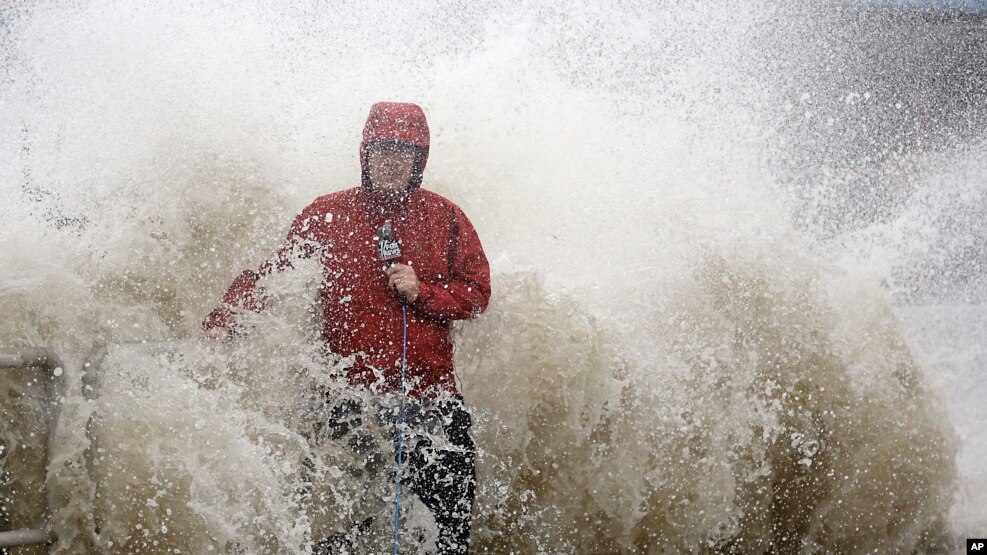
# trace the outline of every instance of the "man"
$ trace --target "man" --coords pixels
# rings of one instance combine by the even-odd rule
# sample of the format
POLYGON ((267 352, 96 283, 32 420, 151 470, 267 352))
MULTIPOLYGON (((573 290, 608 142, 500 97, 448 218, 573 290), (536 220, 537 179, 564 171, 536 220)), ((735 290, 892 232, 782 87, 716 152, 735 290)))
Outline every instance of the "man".
MULTIPOLYGON (((292 258, 318 256, 324 268, 321 301, 324 318, 323 340, 332 353, 355 358, 345 375, 351 387, 381 395, 400 393, 404 329, 402 303, 407 307, 407 393, 418 408, 410 413, 436 413, 452 449, 437 450, 427 436, 411 445, 406 455, 409 487, 435 515, 439 530, 438 547, 442 553, 466 553, 468 546, 471 509, 475 493, 475 447, 468 433, 472 421, 463 406, 453 370, 453 348, 449 335, 452 320, 472 318, 486 309, 491 290, 488 262, 473 226, 458 206, 437 194, 420 188, 429 149, 429 132, 424 113, 416 104, 381 102, 372 106, 360 146, 362 186, 319 197, 296 217, 284 245, 257 272, 245 271, 234 281, 224 297, 222 305, 207 316, 202 326, 210 338, 236 333, 236 310, 261 310, 265 300, 256 283, 263 275, 290 267, 292 258), (389 227, 400 252, 392 266, 381 259, 378 249, 384 227, 389 227), (428 475, 418 472, 428 464, 428 475)), ((333 438, 344 436, 362 408, 349 401, 334 406, 327 426, 333 438)))

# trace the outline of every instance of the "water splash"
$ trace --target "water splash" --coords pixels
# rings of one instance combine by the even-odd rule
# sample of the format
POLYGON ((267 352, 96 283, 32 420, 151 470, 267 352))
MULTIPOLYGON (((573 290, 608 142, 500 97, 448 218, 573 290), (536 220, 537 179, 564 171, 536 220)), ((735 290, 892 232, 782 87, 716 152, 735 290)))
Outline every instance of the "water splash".
MULTIPOLYGON (((373 99, 410 99, 423 103, 435 133, 426 186, 451 197, 469 213, 494 264, 495 294, 488 315, 457 328, 457 363, 467 401, 476 414, 480 480, 472 542, 478 552, 925 552, 951 545, 947 516, 954 486, 956 441, 948 418, 898 332, 891 294, 879 284, 888 269, 821 248, 791 223, 790 175, 776 157, 799 151, 776 125, 785 103, 757 54, 765 36, 783 45, 787 35, 764 33, 777 7, 732 2, 720 7, 630 7, 616 14, 582 6, 474 4, 423 9, 395 4, 384 14, 363 6, 327 9, 258 3, 240 8, 166 5, 11 6, 0 11, 5 72, 0 97, 0 196, 9 208, 2 225, 0 345, 47 345, 65 355, 68 389, 53 464, 46 472, 13 451, 3 459, 18 491, 43 481, 55 497, 56 552, 303 552, 349 510, 332 469, 343 452, 315 449, 304 433, 313 420, 312 384, 331 385, 332 362, 320 358, 310 319, 317 271, 279 276, 271 286, 279 295, 270 313, 254 318, 255 333, 231 347, 189 340, 232 277, 272 252, 294 212, 317 195, 358 183, 356 151, 362 118, 373 99), (306 455, 315 459, 314 505, 299 496, 306 455), (98 397, 82 394, 89 380, 98 381, 98 397)), ((30 394, 3 406, 1 436, 8 447, 29 428, 30 394)), ((428 513, 411 506, 408 543, 428 544, 428 513)), ((20 493, 10 510, 26 523, 40 506, 20 493)), ((7 392, 32 392, 25 376, 9 375, 3 381, 7 392)))

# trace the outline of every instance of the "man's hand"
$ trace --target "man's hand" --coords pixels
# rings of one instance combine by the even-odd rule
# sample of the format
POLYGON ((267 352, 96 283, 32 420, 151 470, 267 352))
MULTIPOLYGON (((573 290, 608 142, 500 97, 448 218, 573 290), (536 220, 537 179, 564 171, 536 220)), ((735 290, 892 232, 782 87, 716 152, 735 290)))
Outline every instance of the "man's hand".
POLYGON ((386 269, 386 273, 389 279, 388 286, 396 291, 406 299, 409 304, 416 300, 419 293, 419 281, 413 267, 402 264, 396 263, 386 269))

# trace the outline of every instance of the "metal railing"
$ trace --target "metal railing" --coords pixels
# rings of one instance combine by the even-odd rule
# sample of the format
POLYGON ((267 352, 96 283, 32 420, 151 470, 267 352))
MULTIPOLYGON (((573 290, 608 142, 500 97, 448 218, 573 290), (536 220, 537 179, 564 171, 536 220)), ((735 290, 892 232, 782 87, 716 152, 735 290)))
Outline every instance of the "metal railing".
MULTIPOLYGON (((48 379, 44 380, 48 402, 45 408, 47 431, 47 455, 50 460, 55 436, 55 426, 58 420, 61 403, 61 396, 64 389, 64 370, 60 358, 44 349, 0 353, 0 369, 31 368, 39 368, 49 372, 48 379)), ((7 531, 0 531, 0 548, 48 543, 56 538, 45 522, 36 528, 7 531)), ((46 520, 50 511, 46 510, 46 520)))

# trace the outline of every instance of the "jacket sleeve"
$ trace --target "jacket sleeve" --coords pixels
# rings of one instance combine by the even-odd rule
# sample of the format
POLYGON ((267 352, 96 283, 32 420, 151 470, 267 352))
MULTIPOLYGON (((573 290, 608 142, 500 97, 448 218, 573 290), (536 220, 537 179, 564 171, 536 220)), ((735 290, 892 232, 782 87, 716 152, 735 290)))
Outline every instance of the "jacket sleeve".
POLYGON ((472 318, 486 309, 491 294, 490 273, 489 265, 477 234, 470 221, 458 207, 453 207, 452 235, 450 242, 450 275, 448 280, 434 281, 419 281, 419 295, 411 305, 413 309, 423 315, 438 319, 465 319, 472 318))
POLYGON ((270 258, 263 262, 257 271, 245 270, 232 283, 224 295, 221 304, 207 315, 202 324, 203 331, 215 328, 225 328, 232 334, 235 329, 235 313, 240 310, 250 310, 258 312, 263 310, 267 300, 262 288, 258 286, 258 281, 263 277, 277 271, 282 271, 292 267, 291 261, 297 257, 309 257, 314 253, 315 247, 311 240, 312 236, 311 222, 315 214, 313 207, 309 206, 296 217, 287 236, 281 245, 270 258))

